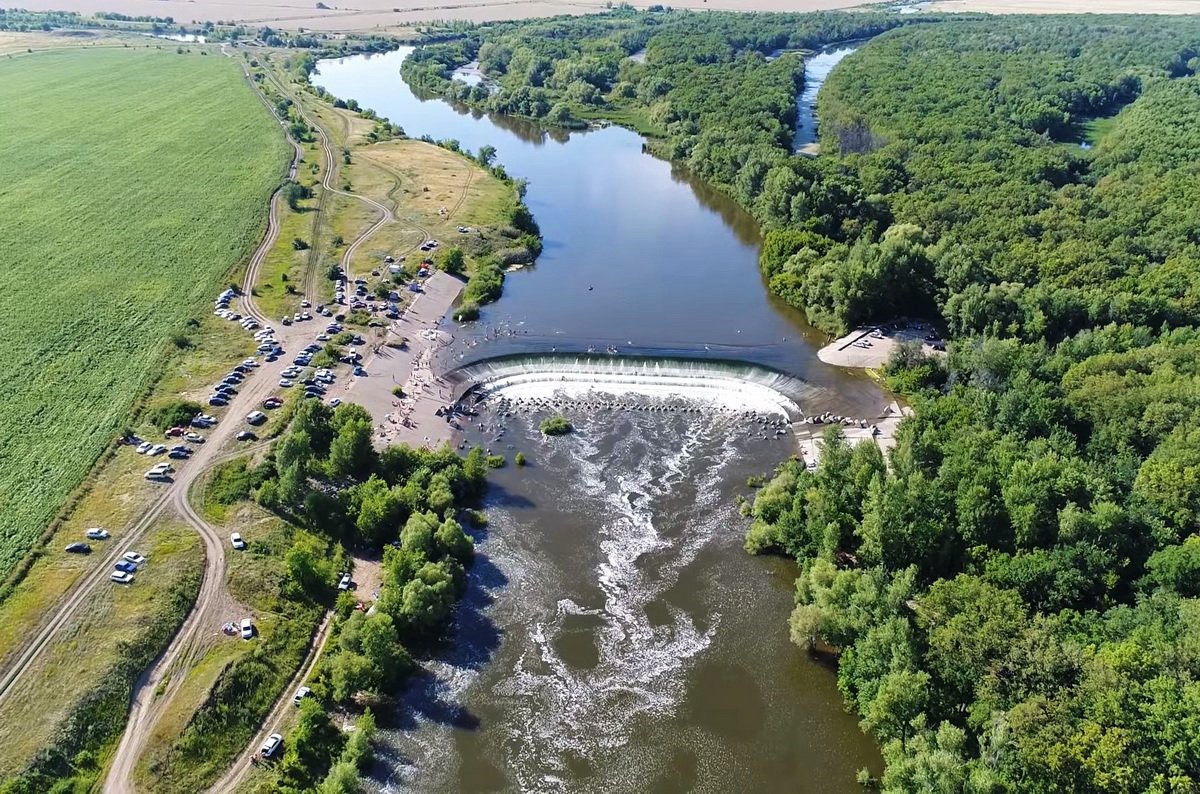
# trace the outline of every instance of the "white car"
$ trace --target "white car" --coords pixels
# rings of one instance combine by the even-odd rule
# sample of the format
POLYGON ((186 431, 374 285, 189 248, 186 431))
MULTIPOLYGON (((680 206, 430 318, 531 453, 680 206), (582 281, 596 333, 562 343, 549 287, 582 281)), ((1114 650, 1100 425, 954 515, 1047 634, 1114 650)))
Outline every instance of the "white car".
POLYGON ((85 534, 88 539, 95 540, 105 540, 111 536, 108 531, 102 528, 93 527, 86 530, 85 534))
POLYGON ((338 398, 334 398, 328 402, 330 406, 335 408, 340 405, 342 401, 338 398))
POLYGON ((294 381, 284 378, 279 381, 279 386, 284 388, 288 388, 294 386, 294 381))
POLYGON ((146 563, 146 557, 133 551, 128 551, 124 553, 123 558, 124 559, 140 567, 146 563))
POLYGON ((247 358, 241 362, 245 367, 255 368, 259 366, 258 362, 253 358, 247 358))
POLYGON ((251 618, 246 618, 241 621, 240 627, 241 633, 241 637, 246 640, 251 639, 254 635, 254 627, 251 618))
POLYGON ((122 584, 129 584, 133 582, 134 578, 133 574, 123 571, 113 571, 110 575, 110 580, 115 583, 122 584))
POLYGON ((246 546, 245 542, 240 533, 235 532, 230 535, 231 544, 234 549, 240 550, 244 550, 246 546))
POLYGON ((260 749, 260 753, 263 758, 272 758, 282 745, 284 739, 279 733, 272 733, 262 745, 260 749))
POLYGON ((167 447, 163 445, 159 444, 157 445, 153 445, 151 449, 148 452, 148 454, 155 456, 163 454, 167 452, 167 447))
POLYGON ((296 705, 299 706, 302 700, 311 694, 311 689, 306 686, 302 686, 297 689, 292 702, 296 705))
POLYGON ((267 420, 267 415, 260 411, 256 410, 249 413, 246 417, 247 422, 252 425, 257 425, 261 424, 267 420))
POLYGON ((152 449, 154 445, 149 442, 142 442, 135 450, 140 454, 146 454, 152 449))
POLYGON ((184 439, 192 443, 205 443, 205 438, 197 433, 189 432, 184 435, 184 439))

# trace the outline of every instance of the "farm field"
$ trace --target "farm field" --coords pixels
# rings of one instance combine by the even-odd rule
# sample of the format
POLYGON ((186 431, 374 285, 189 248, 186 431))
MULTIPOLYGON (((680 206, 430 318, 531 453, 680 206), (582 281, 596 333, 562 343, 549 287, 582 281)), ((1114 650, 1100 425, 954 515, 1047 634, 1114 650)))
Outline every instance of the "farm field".
POLYGON ((219 55, 177 54, 172 51, 97 48, 35 54, 0 62, 0 240, 4 240, 5 288, 0 294, 0 367, 11 378, 0 399, 0 577, 8 576, 103 450, 129 422, 131 409, 160 371, 163 361, 190 319, 205 314, 224 277, 255 244, 265 228, 268 198, 282 176, 289 151, 280 129, 246 84, 237 66, 219 55))

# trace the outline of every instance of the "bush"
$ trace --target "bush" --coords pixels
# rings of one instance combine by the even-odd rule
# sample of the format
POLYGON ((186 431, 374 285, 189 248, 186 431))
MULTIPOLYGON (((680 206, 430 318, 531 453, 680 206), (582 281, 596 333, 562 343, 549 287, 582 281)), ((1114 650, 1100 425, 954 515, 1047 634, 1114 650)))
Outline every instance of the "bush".
POLYGON ((494 469, 503 468, 506 464, 505 456, 496 454, 497 455, 489 455, 486 460, 488 467, 494 469))
POLYGON ((309 245, 306 241, 298 237, 293 239, 292 244, 293 249, 299 251, 308 249, 309 245))
POLYGON ((160 404, 150 409, 147 415, 147 421, 158 429, 164 431, 170 428, 187 424, 198 414, 202 412, 202 406, 195 402, 175 399, 160 404))
POLYGON ((522 467, 526 465, 526 457, 523 452, 517 452, 514 459, 515 463, 518 467, 522 467))
POLYGON ((545 435, 550 436, 556 436, 568 434, 574 429, 572 424, 562 415, 557 415, 542 421, 539 427, 541 432, 545 435))

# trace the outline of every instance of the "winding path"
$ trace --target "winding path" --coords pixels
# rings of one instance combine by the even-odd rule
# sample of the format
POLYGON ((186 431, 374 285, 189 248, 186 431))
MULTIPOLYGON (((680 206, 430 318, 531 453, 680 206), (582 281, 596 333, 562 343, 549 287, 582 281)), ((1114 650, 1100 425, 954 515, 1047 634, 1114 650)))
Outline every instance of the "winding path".
MULTIPOLYGON (((203 519, 190 504, 190 487, 212 466, 250 451, 243 449, 187 469, 191 476, 170 491, 169 504, 200 534, 206 550, 205 576, 196 603, 170 645, 137 684, 126 729, 109 769, 104 788, 105 792, 131 792, 131 776, 155 724, 175 695, 186 675, 171 675, 177 670, 183 671, 201 652, 207 632, 229 619, 229 605, 236 602, 228 594, 225 582, 226 545, 223 533, 203 519), (166 688, 160 691, 163 680, 170 680, 166 688)), ((250 769, 250 759, 259 741, 281 721, 293 691, 311 672, 327 640, 332 616, 327 613, 318 631, 305 662, 279 698, 259 734, 213 791, 231 791, 250 769)), ((391 209, 367 197, 333 188, 335 162, 332 143, 324 128, 310 120, 300 103, 271 78, 282 95, 290 97, 302 119, 319 134, 325 165, 322 183, 325 190, 359 199, 380 211, 382 217, 350 244, 342 262, 346 267, 353 252, 376 230, 396 219, 391 209)), ((253 300, 253 289, 267 255, 278 237, 277 205, 281 197, 278 189, 272 196, 267 233, 247 266, 242 299, 244 313, 266 322, 253 300)), ((231 404, 228 413, 231 418, 252 409, 274 390, 274 382, 286 364, 278 361, 273 366, 265 365, 246 381, 246 387, 231 404)), ((295 151, 288 177, 294 179, 303 151, 298 143, 290 139, 295 151)), ((304 335, 304 327, 296 325, 283 328, 284 343, 304 335)), ((253 88, 273 114, 275 110, 244 71, 253 88)), ((306 293, 312 300, 314 278, 308 273, 306 293)))

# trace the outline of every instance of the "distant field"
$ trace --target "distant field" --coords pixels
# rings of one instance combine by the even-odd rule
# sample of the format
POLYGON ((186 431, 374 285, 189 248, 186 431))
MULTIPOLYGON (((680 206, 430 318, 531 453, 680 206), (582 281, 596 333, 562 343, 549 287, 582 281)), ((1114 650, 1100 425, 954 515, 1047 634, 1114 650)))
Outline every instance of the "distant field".
POLYGON ((0 290, 0 490, 0 577, 25 553, 108 442, 125 424, 134 401, 157 369, 173 333, 209 304, 223 276, 259 240, 264 228, 268 197, 281 177, 289 151, 278 126, 245 83, 239 69, 225 57, 153 50, 94 49, 32 55, 0 60, 0 290))

